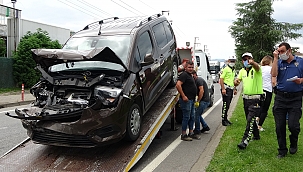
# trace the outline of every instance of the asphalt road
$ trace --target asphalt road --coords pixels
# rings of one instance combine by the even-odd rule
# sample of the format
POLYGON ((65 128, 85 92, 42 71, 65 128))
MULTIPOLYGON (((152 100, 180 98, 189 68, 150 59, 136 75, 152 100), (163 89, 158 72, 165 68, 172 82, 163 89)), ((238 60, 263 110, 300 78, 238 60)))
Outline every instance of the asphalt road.
POLYGON ((14 107, 4 108, 0 109, 0 153, 0 157, 10 150, 11 149, 27 138, 26 130, 23 127, 20 121, 21 120, 14 119, 9 117, 5 115, 5 112, 13 112, 15 108, 20 108, 24 106, 17 106, 19 107, 14 107))
MULTIPOLYGON (((203 167, 206 167, 211 158, 211 154, 213 153, 215 144, 213 139, 216 139, 218 134, 218 130, 222 130, 221 121, 221 109, 222 105, 220 92, 219 89, 219 84, 215 84, 215 101, 214 106, 210 108, 204 113, 205 119, 211 129, 208 133, 203 133, 201 140, 194 140, 190 142, 181 141, 180 137, 181 131, 181 125, 177 124, 178 131, 170 131, 171 127, 171 120, 167 119, 161 129, 162 137, 154 139, 147 151, 137 164, 130 170, 134 172, 141 171, 159 171, 163 172, 180 171, 184 172, 187 171, 204 171, 203 167)), ((3 112, 12 111, 17 107, 12 107, 10 108, 6 108, 0 109, 0 133, 1 131, 0 140, 0 157, 27 138, 26 131, 19 120, 7 117, 3 112)), ((19 109, 22 106, 18 106, 19 109)))

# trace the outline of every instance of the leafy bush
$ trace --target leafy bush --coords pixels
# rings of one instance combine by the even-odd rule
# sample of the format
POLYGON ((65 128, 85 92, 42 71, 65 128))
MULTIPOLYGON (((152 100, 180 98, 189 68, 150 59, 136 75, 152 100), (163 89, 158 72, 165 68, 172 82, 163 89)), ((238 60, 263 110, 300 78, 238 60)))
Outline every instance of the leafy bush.
POLYGON ((47 31, 43 31, 43 30, 39 28, 36 33, 27 32, 27 34, 22 37, 16 51, 13 55, 14 60, 13 67, 13 74, 14 80, 17 85, 17 87, 19 87, 23 84, 24 84, 26 88, 28 88, 34 85, 38 81, 41 76, 40 72, 36 69, 35 70, 36 64, 34 60, 33 61, 31 49, 47 48, 48 49, 60 49, 61 47, 60 42, 59 44, 58 40, 52 41, 48 35, 47 31))
POLYGON ((6 47, 4 39, 0 38, 0 57, 5 57, 6 55, 6 47))

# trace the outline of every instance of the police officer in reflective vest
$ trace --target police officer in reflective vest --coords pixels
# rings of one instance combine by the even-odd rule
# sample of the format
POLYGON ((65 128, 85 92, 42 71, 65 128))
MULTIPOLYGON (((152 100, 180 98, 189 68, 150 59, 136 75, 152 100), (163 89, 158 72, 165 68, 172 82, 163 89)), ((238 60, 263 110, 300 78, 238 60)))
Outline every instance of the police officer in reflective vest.
POLYGON ((256 122, 256 117, 259 117, 260 113, 260 106, 261 98, 264 98, 263 92, 262 77, 262 73, 261 68, 258 63, 253 60, 252 54, 247 52, 242 55, 242 61, 245 67, 240 70, 237 78, 234 83, 236 86, 240 84, 241 81, 243 81, 243 96, 242 94, 243 100, 244 108, 247 124, 246 122, 246 127, 241 143, 237 145, 241 149, 245 149, 251 139, 253 133, 253 140, 259 140, 260 138, 259 131, 256 122))
POLYGON ((291 48, 289 44, 284 42, 280 44, 278 49, 273 52, 274 59, 271 72, 272 76, 277 78, 276 90, 273 91, 276 95, 274 100, 273 113, 275 121, 276 127, 276 133, 279 147, 278 150, 278 158, 282 158, 286 156, 288 150, 286 142, 286 116, 288 113, 288 128, 291 134, 289 136, 290 145, 289 150, 289 154, 296 154, 298 146, 298 136, 300 132, 300 123, 299 121, 302 115, 302 93, 303 71, 303 59, 297 56, 292 55, 291 48))
POLYGON ((230 104, 232 100, 234 92, 234 86, 235 70, 235 66, 236 58, 233 56, 228 59, 226 67, 222 69, 222 72, 220 76, 220 80, 221 92, 223 101, 222 112, 222 125, 225 126, 231 125, 232 123, 228 120, 227 116, 228 109, 229 111, 230 104))

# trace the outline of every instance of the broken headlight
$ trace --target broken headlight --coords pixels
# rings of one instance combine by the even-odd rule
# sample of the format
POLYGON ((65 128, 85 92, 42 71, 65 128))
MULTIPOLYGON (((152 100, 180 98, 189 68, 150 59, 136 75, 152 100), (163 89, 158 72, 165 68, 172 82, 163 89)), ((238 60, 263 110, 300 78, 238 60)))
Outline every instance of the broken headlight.
POLYGON ((94 96, 98 97, 102 102, 105 105, 111 105, 115 103, 118 99, 122 91, 122 89, 119 89, 114 87, 102 86, 96 86, 94 90, 94 96))

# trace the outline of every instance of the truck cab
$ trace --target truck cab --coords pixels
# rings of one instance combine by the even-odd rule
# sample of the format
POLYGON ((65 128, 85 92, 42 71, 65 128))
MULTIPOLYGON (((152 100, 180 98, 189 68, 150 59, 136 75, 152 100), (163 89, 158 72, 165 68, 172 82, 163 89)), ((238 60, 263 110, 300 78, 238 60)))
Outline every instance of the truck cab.
POLYGON ((218 83, 219 81, 220 64, 220 62, 218 61, 211 61, 209 62, 210 64, 210 72, 213 79, 214 84, 215 83, 218 83))

